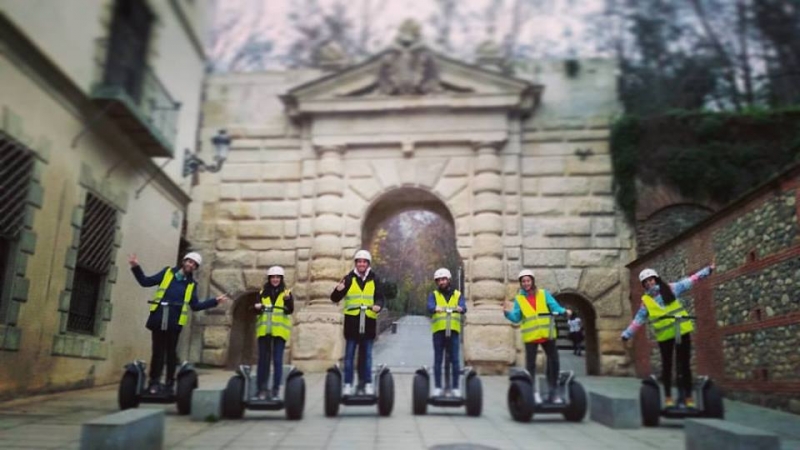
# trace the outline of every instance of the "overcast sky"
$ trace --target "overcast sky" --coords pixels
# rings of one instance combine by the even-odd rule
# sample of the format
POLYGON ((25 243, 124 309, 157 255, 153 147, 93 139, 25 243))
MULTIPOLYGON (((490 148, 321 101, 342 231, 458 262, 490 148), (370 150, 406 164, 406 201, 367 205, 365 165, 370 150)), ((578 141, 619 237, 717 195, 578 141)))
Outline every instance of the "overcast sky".
MULTIPOLYGON (((523 23, 517 36, 517 50, 527 56, 544 57, 589 56, 598 54, 587 21, 603 11, 604 0, 462 0, 457 2, 456 11, 453 17, 450 42, 455 56, 464 59, 471 59, 478 44, 490 38, 500 46, 509 36, 516 6, 523 23), (493 5, 496 12, 494 21, 491 12, 493 5)), ((286 64, 278 57, 287 53, 289 47, 299 36, 289 15, 296 13, 309 24, 316 26, 321 23, 321 17, 307 14, 312 8, 309 4, 318 3, 324 11, 329 12, 336 0, 218 0, 214 26, 218 30, 232 24, 229 32, 220 35, 209 44, 209 53, 218 66, 225 67, 237 50, 257 36, 259 41, 269 41, 272 47, 263 68, 280 68, 286 64)), ((409 17, 422 24, 425 41, 436 48, 436 29, 433 23, 439 9, 437 0, 349 0, 346 15, 353 25, 354 36, 359 36, 366 23, 371 36, 369 48, 375 52, 390 44, 400 23, 409 17), (364 11, 370 11, 369 21, 364 20, 364 11)))

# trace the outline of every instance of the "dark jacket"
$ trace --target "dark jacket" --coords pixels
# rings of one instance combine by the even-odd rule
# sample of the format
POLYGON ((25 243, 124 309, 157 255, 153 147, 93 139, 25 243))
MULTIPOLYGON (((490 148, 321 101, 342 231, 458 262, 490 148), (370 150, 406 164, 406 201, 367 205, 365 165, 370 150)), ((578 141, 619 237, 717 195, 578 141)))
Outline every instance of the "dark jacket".
MULTIPOLYGON (((331 301, 337 303, 345 297, 354 279, 362 290, 368 280, 374 280, 375 284, 374 304, 383 308, 385 303, 382 283, 371 269, 365 280, 361 280, 355 273, 354 269, 344 277, 345 287, 341 292, 334 289, 330 296, 331 301)), ((375 339, 376 335, 377 321, 368 317, 366 318, 364 335, 359 334, 359 315, 345 315, 344 324, 344 337, 349 340, 368 339, 368 340, 375 339)))
MULTIPOLYGON (((268 297, 271 305, 274 303, 280 293, 286 290, 285 284, 282 281, 279 286, 273 287, 268 281, 260 291, 258 299, 260 303, 262 297, 268 297)), ((294 308, 294 303, 293 296, 291 293, 284 297, 284 313, 287 315, 292 315, 294 308)), ((260 310, 256 312, 260 314, 260 310)))
MULTIPOLYGON (((180 331, 183 327, 178 324, 184 300, 185 292, 189 284, 195 282, 190 274, 180 281, 175 276, 166 291, 162 300, 169 302, 168 330, 175 331, 180 331)), ((166 268, 160 271, 156 274, 148 277, 144 273, 140 265, 130 268, 139 284, 144 287, 159 286, 167 270, 172 270, 173 274, 178 273, 179 267, 170 268, 166 268)), ((215 307, 218 305, 216 298, 210 298, 202 302, 197 299, 197 286, 195 286, 195 290, 192 294, 190 305, 191 310, 198 311, 215 307)), ((151 330, 161 330, 163 306, 159 305, 156 310, 150 313, 147 322, 146 327, 151 330)))

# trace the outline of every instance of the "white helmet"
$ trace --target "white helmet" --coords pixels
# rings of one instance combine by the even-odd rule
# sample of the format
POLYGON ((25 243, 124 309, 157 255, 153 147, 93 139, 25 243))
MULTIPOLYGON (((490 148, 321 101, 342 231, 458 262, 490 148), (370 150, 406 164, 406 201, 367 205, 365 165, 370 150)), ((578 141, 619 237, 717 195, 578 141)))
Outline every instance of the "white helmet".
POLYGON ((273 266, 268 269, 267 274, 268 277, 277 275, 278 276, 284 277, 285 275, 284 269, 280 266, 273 266))
POLYGON ((535 277, 533 271, 529 269, 524 269, 520 271, 518 276, 518 280, 522 280, 520 279, 525 276, 529 276, 533 279, 535 280, 535 277))
POLYGON ((370 253, 366 250, 358 250, 355 254, 353 259, 355 260, 362 259, 369 261, 371 264, 371 257, 370 253))
POLYGON ((184 261, 187 259, 194 261, 197 265, 199 267, 202 263, 202 258, 200 254, 196 252, 190 252, 185 255, 183 259, 184 261))
POLYGON ((451 272, 446 268, 440 268, 435 271, 434 276, 434 280, 436 280, 440 278, 443 278, 452 279, 451 272))
POLYGON ((639 277, 640 282, 644 282, 647 279, 651 277, 659 277, 656 271, 648 268, 649 269, 645 269, 640 272, 639 277))

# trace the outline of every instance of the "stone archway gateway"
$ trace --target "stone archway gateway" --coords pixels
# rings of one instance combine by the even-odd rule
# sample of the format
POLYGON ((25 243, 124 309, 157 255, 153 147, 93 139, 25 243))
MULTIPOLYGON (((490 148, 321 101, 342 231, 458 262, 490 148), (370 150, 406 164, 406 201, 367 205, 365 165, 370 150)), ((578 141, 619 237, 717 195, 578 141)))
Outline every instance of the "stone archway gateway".
MULTIPOLYGON (((502 315, 502 302, 517 289, 516 273, 524 266, 542 273, 537 279, 544 287, 575 292, 590 300, 597 315, 600 368, 626 366, 622 356, 604 353, 603 339, 619 333, 629 318, 625 265, 631 258, 631 232, 614 204, 608 140, 608 119, 616 110, 613 63, 599 60, 581 61, 577 74, 556 62, 537 63, 536 82, 512 77, 488 67, 456 61, 432 51, 407 34, 388 49, 362 63, 326 74, 303 71, 274 74, 225 75, 210 77, 206 97, 203 134, 226 127, 234 137, 230 156, 220 173, 201 173, 189 216, 189 237, 209 261, 200 281, 231 293, 260 288, 266 268, 275 263, 284 266, 297 300, 291 362, 305 370, 322 370, 342 357, 341 313, 329 300, 330 291, 351 266, 352 254, 366 242, 370 221, 379 216, 383 198, 400 204, 409 198, 446 210, 454 223, 457 249, 463 264, 470 311, 463 344, 466 362, 485 372, 504 373, 517 359, 515 332, 502 315)), ((221 335, 233 322, 230 310, 224 323, 217 317, 198 315, 195 339, 221 335)), ((225 364, 228 352, 205 347, 196 357, 210 364, 225 364)))
POLYGON ((454 219, 445 204, 428 191, 419 188, 403 187, 388 191, 371 204, 363 220, 362 233, 362 246, 372 253, 374 269, 386 283, 387 291, 393 291, 386 304, 392 317, 405 314, 427 315, 426 303, 428 294, 435 287, 431 275, 438 267, 447 267, 453 275, 453 284, 462 288, 459 283, 463 270, 463 258, 458 254, 454 219))
POLYGON ((560 304, 566 308, 573 309, 581 319, 584 327, 584 343, 585 349, 584 354, 586 370, 586 375, 598 375, 601 373, 600 366, 599 349, 597 329, 597 315, 590 301, 578 293, 564 292, 555 295, 555 297, 560 304))

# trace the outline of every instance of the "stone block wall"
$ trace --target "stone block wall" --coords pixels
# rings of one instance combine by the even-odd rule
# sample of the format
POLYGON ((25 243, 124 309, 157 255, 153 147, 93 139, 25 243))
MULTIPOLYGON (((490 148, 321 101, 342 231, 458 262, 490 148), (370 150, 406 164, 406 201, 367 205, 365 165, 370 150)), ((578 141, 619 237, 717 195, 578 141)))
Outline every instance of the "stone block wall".
MULTIPOLYGON (((716 258, 717 271, 712 277, 697 284, 682 300, 689 310, 698 316, 696 331, 693 337, 694 351, 693 364, 697 373, 709 375, 721 384, 728 397, 800 413, 800 355, 797 351, 800 324, 800 236, 798 226, 800 187, 800 166, 794 166, 767 184, 729 205, 673 240, 644 255, 630 264, 631 309, 639 308, 642 291, 636 274, 645 267, 655 268, 670 281, 689 274, 716 258)), ((660 371, 660 361, 655 344, 642 333, 636 338, 636 369, 639 376, 660 371)))

